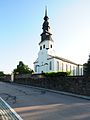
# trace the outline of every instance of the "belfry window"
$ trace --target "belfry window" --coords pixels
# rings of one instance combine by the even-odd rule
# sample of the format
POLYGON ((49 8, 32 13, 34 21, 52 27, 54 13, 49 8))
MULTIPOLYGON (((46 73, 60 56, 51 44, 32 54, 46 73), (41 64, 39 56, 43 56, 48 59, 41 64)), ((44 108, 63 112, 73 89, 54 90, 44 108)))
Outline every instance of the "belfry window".
POLYGON ((50 48, 52 48, 52 45, 50 45, 50 48))
POLYGON ((42 46, 40 46, 40 50, 42 50, 42 46))
POLYGON ((45 48, 45 45, 43 45, 43 48, 45 48))

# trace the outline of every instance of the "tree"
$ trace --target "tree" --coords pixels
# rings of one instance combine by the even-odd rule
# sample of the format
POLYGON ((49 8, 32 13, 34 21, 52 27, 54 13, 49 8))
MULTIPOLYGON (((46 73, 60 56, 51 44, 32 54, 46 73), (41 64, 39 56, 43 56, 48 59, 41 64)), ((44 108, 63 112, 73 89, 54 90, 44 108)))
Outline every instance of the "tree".
POLYGON ((86 62, 83 66, 83 69, 84 75, 90 76, 90 56, 89 54, 89 58, 87 62, 87 64, 86 62))
POLYGON ((4 76, 5 75, 3 71, 0 71, 0 76, 4 76))
POLYGON ((21 61, 19 61, 19 66, 18 64, 16 69, 14 69, 14 74, 28 74, 31 73, 29 74, 33 73, 33 70, 28 67, 28 65, 26 65, 21 61))

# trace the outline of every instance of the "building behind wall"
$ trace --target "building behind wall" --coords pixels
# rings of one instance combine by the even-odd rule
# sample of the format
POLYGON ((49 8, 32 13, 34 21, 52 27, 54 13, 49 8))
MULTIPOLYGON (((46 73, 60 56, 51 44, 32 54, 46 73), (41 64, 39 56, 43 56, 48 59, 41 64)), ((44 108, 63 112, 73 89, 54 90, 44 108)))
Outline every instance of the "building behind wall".
POLYGON ((34 63, 34 69, 35 73, 50 72, 56 72, 60 71, 63 72, 67 72, 65 71, 71 72, 71 75, 83 75, 83 65, 78 64, 66 59, 62 58, 58 56, 56 56, 54 48, 54 42, 52 38, 52 34, 50 32, 50 28, 48 20, 49 19, 47 15, 47 10, 46 8, 45 13, 44 22, 42 27, 43 31, 41 35, 41 40, 39 44, 40 49, 39 51, 37 60, 34 63))

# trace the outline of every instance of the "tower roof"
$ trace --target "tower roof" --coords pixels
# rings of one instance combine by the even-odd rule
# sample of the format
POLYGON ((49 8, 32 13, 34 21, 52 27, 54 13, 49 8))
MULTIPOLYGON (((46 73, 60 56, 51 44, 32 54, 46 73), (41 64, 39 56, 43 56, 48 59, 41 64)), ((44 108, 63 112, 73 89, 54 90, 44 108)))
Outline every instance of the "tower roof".
POLYGON ((45 11, 44 22, 42 26, 43 31, 41 35, 41 42, 40 43, 45 40, 52 40, 51 35, 52 35, 49 31, 50 28, 48 20, 49 19, 47 15, 47 7, 45 7, 45 11))

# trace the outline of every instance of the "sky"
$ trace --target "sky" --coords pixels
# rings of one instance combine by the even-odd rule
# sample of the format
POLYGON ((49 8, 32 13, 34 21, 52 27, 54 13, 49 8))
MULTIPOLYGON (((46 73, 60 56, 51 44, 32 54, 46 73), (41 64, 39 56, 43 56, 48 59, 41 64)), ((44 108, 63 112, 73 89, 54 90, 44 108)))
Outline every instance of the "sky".
POLYGON ((12 72, 17 66, 20 60, 21 61, 22 61, 32 69, 33 69, 33 62, 37 59, 39 50, 39 46, 38 43, 39 43, 41 39, 40 34, 42 33, 42 29, 43 19, 45 12, 45 6, 47 6, 50 26, 50 30, 52 34, 52 37, 54 41, 54 47, 55 51, 59 56, 80 64, 87 62, 90 51, 90 0, 0 0, 0 71, 3 71, 8 74, 12 72))

